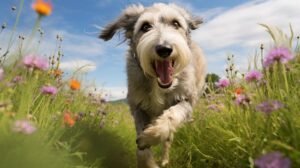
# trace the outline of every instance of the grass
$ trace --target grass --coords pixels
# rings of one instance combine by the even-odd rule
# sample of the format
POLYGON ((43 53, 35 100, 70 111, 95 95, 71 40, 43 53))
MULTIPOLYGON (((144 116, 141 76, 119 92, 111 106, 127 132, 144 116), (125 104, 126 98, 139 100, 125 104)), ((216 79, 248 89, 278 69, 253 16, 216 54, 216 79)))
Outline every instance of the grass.
MULTIPOLYGON (((105 103, 95 95, 86 91, 83 87, 76 89, 70 87, 70 79, 77 79, 81 78, 75 73, 68 76, 61 76, 59 66, 62 53, 59 46, 54 55, 50 56, 49 66, 46 70, 36 67, 27 68, 22 61, 26 55, 21 51, 26 50, 30 55, 35 53, 27 48, 16 51, 1 53, 1 67, 4 75, 0 82, 0 167, 16 168, 21 166, 26 168, 45 167, 57 168, 68 167, 84 168, 101 167, 105 168, 136 167, 135 150, 135 130, 128 106, 125 102, 105 103), (56 94, 41 92, 42 86, 54 86, 59 90, 56 94), (22 125, 16 124, 20 121, 26 123, 22 125), (37 130, 28 131, 29 127, 37 130), (11 61, 9 58, 18 58, 11 61)), ((300 108, 299 104, 300 96, 300 55, 298 42, 293 49, 290 43, 296 39, 284 35, 280 30, 264 25, 275 42, 289 42, 286 47, 293 51, 294 58, 286 64, 276 63, 270 67, 263 67, 261 60, 266 58, 263 47, 260 55, 256 55, 249 65, 249 69, 257 69, 263 74, 263 78, 259 81, 248 82, 244 80, 243 75, 235 69, 233 56, 228 57, 227 79, 231 82, 229 86, 222 88, 215 88, 211 82, 206 94, 200 98, 199 102, 194 109, 194 121, 186 124, 175 133, 175 138, 171 151, 171 159, 169 167, 176 168, 209 167, 214 168, 255 167, 255 160, 260 157, 271 152, 277 151, 290 160, 293 167, 300 167, 300 108), (262 103, 275 100, 280 104, 277 109, 266 112, 257 107, 262 103), (241 95, 245 97, 239 103, 236 99, 241 95), (275 30, 280 35, 280 39, 273 35, 275 30), (243 91, 237 93, 238 88, 243 91)), ((155 153, 160 154, 160 150, 155 148, 155 153)), ((2 28, 0 35, 7 32, 2 28)), ((35 26, 32 31, 39 31, 35 26)), ((11 39, 8 43, 10 48, 11 39)), ((33 41, 33 36, 29 43, 33 41)), ((274 103, 271 107, 275 107, 274 103)))

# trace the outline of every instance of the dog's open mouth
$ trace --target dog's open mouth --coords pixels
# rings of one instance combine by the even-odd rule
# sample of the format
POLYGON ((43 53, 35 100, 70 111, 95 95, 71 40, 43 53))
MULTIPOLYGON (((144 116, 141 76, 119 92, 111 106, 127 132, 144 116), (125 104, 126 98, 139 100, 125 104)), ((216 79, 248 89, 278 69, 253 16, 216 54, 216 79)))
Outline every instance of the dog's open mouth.
POLYGON ((172 84, 173 79, 174 65, 174 60, 156 60, 154 64, 154 68, 158 78, 157 78, 159 86, 162 88, 169 88, 172 84))

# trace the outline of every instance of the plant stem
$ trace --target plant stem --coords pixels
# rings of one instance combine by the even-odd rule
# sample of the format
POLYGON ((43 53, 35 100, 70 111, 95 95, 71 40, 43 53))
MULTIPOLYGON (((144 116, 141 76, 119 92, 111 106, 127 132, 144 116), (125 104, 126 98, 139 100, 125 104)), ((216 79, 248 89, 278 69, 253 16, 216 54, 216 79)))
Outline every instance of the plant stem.
POLYGON ((17 15, 12 31, 8 44, 7 50, 6 51, 1 57, 2 60, 3 58, 3 61, 1 61, 2 66, 3 65, 6 59, 7 55, 9 52, 9 51, 13 44, 13 39, 17 26, 19 22, 20 16, 23 8, 24 2, 24 0, 20 0, 19 9, 17 15))

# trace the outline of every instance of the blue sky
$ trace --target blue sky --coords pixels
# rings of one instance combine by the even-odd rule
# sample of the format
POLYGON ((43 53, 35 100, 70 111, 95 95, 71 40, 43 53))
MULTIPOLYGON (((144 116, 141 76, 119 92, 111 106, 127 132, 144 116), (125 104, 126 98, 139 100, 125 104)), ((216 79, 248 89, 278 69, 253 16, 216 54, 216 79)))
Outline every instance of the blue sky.
MULTIPOLYGON (((126 43, 119 45, 120 40, 117 36, 113 40, 106 43, 97 38, 99 31, 99 27, 102 27, 116 18, 127 5, 138 3, 148 6, 156 2, 175 3, 187 9, 192 13, 203 17, 205 22, 198 30, 194 31, 192 35, 194 40, 204 49, 208 62, 208 68, 209 72, 214 72, 222 76, 228 54, 235 54, 237 64, 241 71, 245 71, 247 65, 247 61, 255 52, 261 43, 269 45, 270 41, 264 29, 257 24, 264 23, 277 26, 287 31, 289 23, 292 24, 296 33, 300 33, 300 2, 296 0, 259 0, 255 1, 237 0, 197 0, 192 1, 178 0, 162 0, 158 1, 154 0, 87 0, 83 1, 67 0, 52 0, 54 8, 52 15, 43 19, 42 26, 45 32, 45 36, 39 53, 42 55, 52 53, 55 47, 55 41, 56 33, 64 37, 63 46, 65 56, 61 67, 67 71, 71 71, 83 65, 90 65, 85 69, 87 81, 93 81, 86 84, 89 87, 96 87, 107 95, 109 99, 125 98, 126 92, 125 53, 127 48, 126 43)), ((5 40, 17 13, 11 11, 11 6, 18 6, 20 0, 2 0, 0 8, 0 23, 6 22, 9 25, 6 34, 0 34, 0 48, 6 48, 5 40)), ((22 16, 18 28, 18 34, 27 35, 29 34, 37 15, 31 9, 31 0, 25 0, 22 16)))

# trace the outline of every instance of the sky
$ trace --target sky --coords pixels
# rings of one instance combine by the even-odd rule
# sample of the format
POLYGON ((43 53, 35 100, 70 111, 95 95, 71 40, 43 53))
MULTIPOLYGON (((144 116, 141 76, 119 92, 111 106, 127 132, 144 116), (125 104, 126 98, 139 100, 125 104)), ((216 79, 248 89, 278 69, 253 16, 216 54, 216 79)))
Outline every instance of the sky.
MULTIPOLYGON (((259 50, 260 44, 271 47, 271 40, 263 27, 258 24, 262 23, 279 27, 289 34, 289 24, 291 24, 296 35, 300 34, 300 0, 255 0, 253 1, 241 0, 141 0, 72 0, 51 0, 54 8, 53 13, 49 16, 42 19, 41 27, 45 33, 40 49, 36 52, 41 55, 54 53, 57 34, 63 37, 62 45, 64 56, 60 67, 67 72, 71 72, 83 66, 82 73, 85 74, 83 79, 86 87, 92 89, 97 88, 97 92, 101 92, 107 100, 113 100, 125 98, 127 93, 126 85, 125 58, 127 47, 126 43, 121 43, 123 39, 117 36, 107 43, 97 38, 101 28, 116 19, 119 15, 128 5, 140 3, 145 6, 149 6, 156 2, 171 3, 177 4, 189 11, 194 15, 203 17, 204 21, 200 28, 192 32, 192 39, 203 49, 208 62, 208 73, 216 73, 220 76, 224 76, 224 71, 226 64, 226 57, 231 54, 234 54, 237 67, 241 71, 245 71, 248 64, 248 60, 259 50)), ((15 6, 19 9, 19 0, 1 0, 0 11, 0 24, 5 22, 8 28, 0 36, 0 55, 7 46, 7 42, 16 17, 16 11, 12 11, 10 7, 15 6)), ((18 23, 16 36, 20 35, 29 36, 37 17, 31 7, 32 0, 25 0, 20 20, 18 23)))

